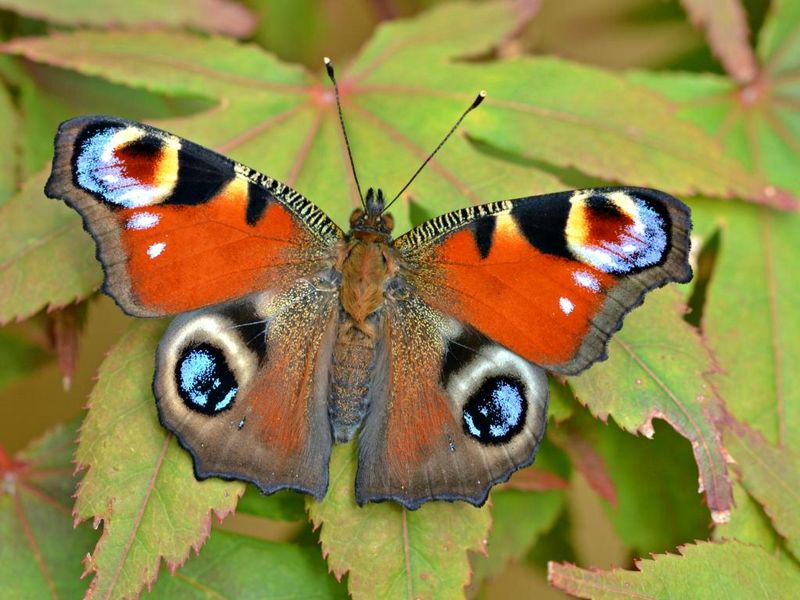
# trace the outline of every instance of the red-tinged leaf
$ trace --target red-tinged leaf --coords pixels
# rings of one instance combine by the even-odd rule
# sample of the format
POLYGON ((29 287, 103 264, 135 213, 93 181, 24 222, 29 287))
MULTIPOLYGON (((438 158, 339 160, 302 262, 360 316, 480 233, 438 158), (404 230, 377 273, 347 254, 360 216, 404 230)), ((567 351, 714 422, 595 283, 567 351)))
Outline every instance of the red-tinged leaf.
POLYGON ((610 415, 626 431, 643 433, 648 437, 653 436, 652 418, 662 418, 691 442, 699 473, 700 490, 704 491, 714 522, 724 522, 728 519, 732 504, 731 484, 728 478, 726 459, 714 420, 718 413, 718 401, 703 376, 714 367, 708 354, 695 330, 683 320, 684 307, 679 292, 673 288, 650 293, 644 306, 627 316, 624 328, 609 343, 609 360, 596 365, 584 374, 569 380, 579 400, 587 405, 594 415, 604 420, 610 415))
POLYGON ((70 390, 78 359, 78 342, 79 334, 85 323, 86 311, 86 303, 71 305, 59 310, 54 311, 48 315, 48 334, 51 346, 56 351, 64 389, 70 390))
POLYGON ((593 445, 586 439, 577 427, 568 425, 549 429, 549 438, 555 443, 566 453, 575 469, 580 472, 594 491, 616 508, 617 502, 617 494, 605 460, 595 449, 593 445))
POLYGON ((82 229, 80 216, 62 203, 44 198, 42 191, 47 174, 43 172, 27 182, 20 193, 0 207, 0 222, 4 224, 5 234, 0 237, 0 324, 29 317, 44 308, 59 308, 86 297, 99 287, 102 279, 102 271, 95 257, 94 243, 82 229), (36 218, 31 218, 34 205, 36 218))
POLYGON ((659 91, 677 103, 680 117, 697 125, 716 138, 728 155, 738 159, 757 175, 796 194, 800 192, 800 170, 797 165, 800 154, 800 119, 797 99, 800 95, 800 26, 800 3, 790 0, 771 2, 771 14, 765 23, 760 38, 758 53, 761 62, 757 76, 749 83, 741 85, 726 77, 708 74, 632 73, 628 78, 659 91))
POLYGON ((189 559, 175 574, 163 573, 152 589, 152 593, 146 593, 142 596, 148 600, 163 599, 200 600, 217 599, 278 598, 282 600, 331 599, 347 599, 346 587, 327 573, 324 561, 315 547, 273 542, 218 530, 214 530, 200 555, 189 559))
POLYGON ((6 598, 79 598, 87 588, 87 582, 81 580, 81 559, 95 543, 97 536, 88 526, 73 527, 70 510, 75 482, 72 461, 77 424, 56 428, 13 458, 8 456, 0 445, 0 581, 2 585, 2 596, 6 598))
POLYGON ((740 0, 680 0, 694 25, 704 30, 711 50, 718 58, 729 75, 738 82, 747 83, 753 80, 757 72, 756 59, 749 42, 749 33, 746 14, 740 0))
POLYGON ((678 549, 680 554, 657 555, 652 559, 636 561, 636 571, 613 570, 609 571, 588 570, 567 564, 549 563, 548 578, 552 585, 576 597, 608 600, 631 598, 643 599, 704 598, 716 598, 758 600, 771 600, 777 598, 794 598, 800 596, 800 568, 779 561, 759 547, 742 544, 737 542, 713 543, 700 542, 696 544, 683 546, 678 549))
POLYGON ((460 598, 471 577, 468 551, 484 552, 490 523, 489 507, 476 508, 466 503, 431 502, 412 512, 393 503, 368 504, 360 508, 355 502, 356 444, 334 446, 330 462, 330 482, 326 497, 321 502, 307 501, 309 516, 315 528, 321 527, 320 536, 323 554, 327 559, 330 570, 339 578, 348 572, 348 589, 353 599, 392 598, 460 598))
POLYGON ((776 447, 766 441, 763 436, 731 418, 727 418, 723 430, 725 443, 734 460, 743 485, 747 490, 763 507, 778 532, 785 538, 787 547, 796 558, 800 558, 800 475, 800 453, 787 448, 776 447))
POLYGON ((568 488, 569 482, 565 479, 551 472, 535 467, 529 467, 518 471, 506 482, 498 486, 497 489, 504 489, 531 492, 538 492, 552 490, 563 490, 568 488))
MULTIPOLYGON (((800 268, 795 247, 800 229, 799 217, 732 203, 723 207, 708 200, 692 202, 696 233, 707 238, 719 229, 720 245, 714 272, 709 287, 702 326, 709 345, 719 362, 721 373, 712 378, 732 415, 760 432, 771 442, 800 452, 800 374, 795 366, 800 360, 800 316, 796 309, 800 299, 796 274, 800 268)), ((758 50, 762 66, 758 77, 749 85, 740 88, 725 78, 707 75, 635 75, 635 79, 662 91, 680 104, 680 114, 717 137, 730 155, 736 156, 777 185, 800 192, 800 124, 797 101, 800 91, 800 3, 772 1, 771 12, 762 30, 758 50)), ((772 549, 780 546, 759 509, 742 490, 737 495, 737 508, 730 525, 719 529, 714 535, 746 540, 772 549)))
POLYGON ((116 28, 123 27, 130 28, 160 26, 175 28, 190 28, 239 37, 245 37, 252 32, 255 26, 255 17, 243 6, 230 0, 172 0, 167 8, 160 0, 138 0, 134 3, 124 0, 104 0, 100 2, 62 2, 58 0, 38 0, 32 3, 21 0, 0 0, 0 8, 18 13, 25 16, 59 25, 78 27, 83 26, 116 28))
POLYGON ((194 477, 191 457, 159 423, 151 389, 155 347, 163 329, 162 322, 140 322, 133 326, 114 348, 100 369, 98 382, 90 397, 88 414, 82 427, 76 459, 86 473, 79 487, 75 511, 76 520, 90 519, 103 524, 102 536, 91 556, 87 558, 86 568, 93 576, 89 592, 91 598, 127 598, 136 596, 144 586, 152 584, 157 576, 162 558, 174 570, 187 559, 191 550, 199 551, 209 533, 212 513, 221 518, 233 510, 244 489, 244 484, 226 482, 216 479, 199 482, 194 477))

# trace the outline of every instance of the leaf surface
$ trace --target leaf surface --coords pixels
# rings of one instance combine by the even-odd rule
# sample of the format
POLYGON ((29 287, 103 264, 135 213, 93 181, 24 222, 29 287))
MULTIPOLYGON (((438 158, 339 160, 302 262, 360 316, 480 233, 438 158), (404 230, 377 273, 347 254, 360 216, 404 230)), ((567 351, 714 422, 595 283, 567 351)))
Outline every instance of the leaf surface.
POLYGON ((735 461, 744 487, 764 508, 775 528, 786 540, 787 547, 796 558, 800 558, 800 476, 800 454, 789 449, 776 447, 765 440, 763 436, 730 418, 724 429, 724 439, 727 447, 735 461))
POLYGON ((74 598, 81 597, 88 583, 81 579, 82 568, 81 559, 91 548, 97 539, 97 534, 86 525, 74 529, 70 513, 75 480, 72 459, 77 431, 77 422, 67 426, 59 426, 12 458, 0 447, 0 542, 0 579, 3 583, 3 596, 11 598, 47 598, 51 597, 74 598))
POLYGON ((469 590, 479 590, 479 585, 499 575, 509 563, 520 561, 542 535, 551 529, 565 509, 566 490, 570 469, 568 457, 552 444, 544 443, 536 458, 536 467, 528 467, 516 472, 506 484, 495 489, 491 495, 491 514, 492 524, 486 547, 486 554, 472 553, 471 560, 474 575, 469 590), (520 487, 511 487, 517 478, 533 471, 548 474, 564 483, 563 488, 544 490, 526 490, 520 487))
POLYGON ((800 360, 800 289, 797 285, 797 275, 800 271, 800 256, 796 251, 797 240, 800 235, 800 215, 780 213, 740 203, 732 203, 722 206, 710 200, 699 199, 691 203, 699 234, 706 236, 718 228, 720 232, 720 247, 708 293, 702 326, 707 342, 718 362, 721 372, 711 378, 730 411, 741 421, 747 423, 765 435, 770 441, 800 450, 800 373, 795 366, 800 360))
POLYGON ((747 16, 740 0, 680 0, 694 25, 704 30, 710 47, 732 78, 740 82, 750 82, 757 72, 756 58, 749 42, 749 34, 747 16))
POLYGON ((76 456, 79 466, 87 470, 79 487, 75 510, 76 520, 93 519, 96 524, 103 523, 103 535, 86 563, 87 570, 93 574, 89 598, 126 598, 135 596, 156 579, 162 557, 170 568, 176 568, 188 558, 191 549, 198 551, 209 534, 212 512, 220 519, 233 510, 245 484, 212 479, 200 482, 195 479, 190 456, 159 423, 151 388, 156 343, 163 331, 162 322, 142 321, 135 324, 112 350, 100 369, 98 381, 90 397, 88 414, 81 429, 80 442, 76 456))
POLYGON ((791 1, 773 1, 770 17, 765 22, 758 51, 760 62, 758 75, 750 84, 741 85, 723 76, 706 74, 634 73, 629 76, 630 80, 642 83, 662 93, 678 104, 678 114, 684 119, 694 123, 716 138, 730 156, 736 157, 752 171, 775 185, 796 193, 800 190, 800 171, 796 167, 800 144, 800 119, 797 100, 800 95, 800 10, 798 3, 791 1))
POLYGON ((236 2, 228 0, 171 0, 168 9, 158 0, 138 0, 134 3, 124 0, 104 0, 100 2, 62 2, 58 0, 39 0, 32 2, 21 0, 0 0, 0 8, 12 11, 28 17, 66 26, 119 27, 131 28, 156 25, 178 28, 186 27, 244 38, 255 28, 255 18, 248 10, 236 2))
MULTIPOLYGON (((692 202, 695 231, 706 240, 718 229, 720 236, 720 247, 709 286, 702 325, 708 345, 718 360, 720 373, 713 376, 714 386, 725 399, 729 412, 765 436, 766 440, 797 452, 800 448, 800 377, 795 366, 800 360, 800 315, 796 309, 800 299, 797 283, 800 264, 796 250, 800 217, 734 203, 723 206, 706 198, 692 202)), ((728 152, 775 184, 800 192, 800 122, 797 99, 800 94, 800 4, 791 2, 771 2, 771 12, 761 32, 757 54, 761 62, 759 75, 751 84, 741 87, 721 76, 635 74, 633 78, 663 92, 679 104, 679 114, 714 135, 728 152)), ((761 544, 771 550, 779 545, 760 509, 743 490, 737 490, 737 507, 730 525, 718 529, 716 534, 761 544)))
POLYGON ((714 418, 718 413, 718 402, 703 375, 712 369, 711 361, 695 330, 682 319, 684 309, 677 289, 666 289, 650 293, 644 306, 629 315, 622 330, 609 343, 609 359, 596 365, 586 373, 569 380, 579 401, 586 404, 594 415, 604 420, 610 415, 625 431, 642 433, 649 437, 653 435, 652 419, 657 417, 668 421, 679 433, 690 441, 698 468, 701 491, 705 491, 708 506, 715 522, 725 522, 728 518, 732 503, 732 494, 725 457, 714 418))
POLYGON ((0 206, 7 202, 10 197, 16 192, 18 181, 18 164, 19 160, 17 139, 20 132, 20 120, 8 89, 4 86, 0 86, 0 131, 4 132, 0 141, 0 206))
POLYGON ((613 570, 609 571, 584 570, 573 565, 549 563, 548 579, 554 586, 576 597, 608 600, 629 598, 646 599, 701 598, 718 598, 750 600, 797 597, 800 592, 800 571, 779 561, 760 548, 732 541, 725 543, 700 543, 679 547, 680 554, 656 555, 653 560, 636 560, 636 571, 613 570))
POLYGON ((476 508, 463 502, 450 503, 440 502, 427 503, 413 512, 392 503, 369 503, 361 508, 355 503, 354 486, 356 467, 355 443, 334 446, 330 464, 330 482, 326 497, 321 502, 307 501, 308 512, 314 527, 321 527, 320 536, 323 554, 327 559, 330 570, 339 578, 348 573, 348 589, 354 599, 371 598, 461 598, 472 576, 467 551, 484 552, 490 523, 489 507, 476 508))
POLYGON ((173 574, 163 573, 152 589, 152 593, 146 593, 142 597, 148 599, 172 599, 179 598, 187 600, 262 598, 287 600, 324 599, 347 599, 345 586, 336 582, 326 571, 324 560, 320 557, 318 548, 268 541, 218 530, 214 530, 200 555, 189 559, 186 564, 173 574))
POLYGON ((238 513, 244 513, 273 520, 286 521, 297 521, 304 520, 306 516, 304 495, 297 492, 286 490, 269 495, 264 495, 253 485, 248 485, 246 491, 239 500, 236 508, 238 513))
POLYGON ((0 221, 7 227, 8 235, 0 236, 0 324, 29 317, 44 307, 61 307, 86 297, 100 286, 102 279, 102 270, 94 254, 94 242, 82 229, 80 216, 61 202, 52 201, 44 197, 42 190, 48 174, 43 172, 27 181, 21 192, 0 207, 0 221), (36 207, 36 218, 31 218, 32 206, 36 207))

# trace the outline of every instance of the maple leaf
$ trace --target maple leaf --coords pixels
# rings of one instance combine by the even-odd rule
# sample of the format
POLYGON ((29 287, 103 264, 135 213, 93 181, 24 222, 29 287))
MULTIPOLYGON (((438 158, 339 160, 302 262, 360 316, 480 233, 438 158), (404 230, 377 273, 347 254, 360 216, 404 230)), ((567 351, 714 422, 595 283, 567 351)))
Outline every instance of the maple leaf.
POLYGON ((75 443, 77 424, 57 427, 14 457, 9 457, 0 445, 0 558, 0 580, 3 586, 3 596, 11 598, 80 597, 88 585, 81 578, 81 559, 96 541, 97 536, 87 525, 74 529, 70 514, 71 498, 75 485, 74 470, 71 460, 75 443))
POLYGON ((87 598, 132 597, 156 579, 162 558, 173 571, 188 558, 191 549, 199 550, 210 531, 212 512, 221 518, 233 510, 245 484, 214 479, 202 482, 195 480, 190 455, 182 449, 172 435, 160 426, 151 390, 154 347, 163 330, 163 321, 136 322, 111 352, 100 369, 98 381, 89 399, 89 411, 82 425, 76 460, 86 473, 79 487, 74 512, 77 520, 92 519, 96 525, 103 524, 103 534, 86 563, 86 570, 94 574, 87 598))
MULTIPOLYGON (((800 227, 800 216, 735 202, 723 204, 704 198, 691 202, 696 233, 705 240, 719 232, 719 247, 707 293, 702 322, 703 333, 720 366, 711 379, 732 415, 764 435, 769 442, 800 452, 800 374, 795 366, 800 360, 800 288, 796 285, 800 264, 796 248, 800 227)), ((743 85, 726 77, 707 74, 658 75, 635 73, 631 78, 661 91, 678 103, 679 115, 713 134, 727 152, 773 183, 800 192, 800 134, 797 97, 800 92, 800 4, 776 0, 763 27, 757 51, 759 61, 757 77, 743 85)), ((776 537, 757 505, 743 492, 737 492, 737 507, 730 525, 718 530, 717 535, 741 539, 773 548, 777 546, 776 537)))
POLYGON ((252 32, 256 24, 254 16, 244 7, 228 0, 171 0, 168 10, 160 0, 138 0, 134 3, 124 0, 105 0, 98 2, 65 3, 58 0, 38 0, 34 3, 23 0, 0 0, 0 8, 12 11, 28 17, 64 26, 121 27, 133 28, 147 26, 152 27, 158 25, 177 28, 186 27, 239 37, 245 37, 252 32))
POLYGON ((336 582, 326 571, 325 564, 316 547, 273 542, 215 529, 200 555, 189 559, 175 577, 160 577, 150 592, 143 595, 147 600, 171 599, 191 600, 261 598, 279 598, 283 600, 305 600, 311 598, 316 600, 343 599, 348 598, 345 586, 336 582))
POLYGON ((478 508, 465 503, 432 502, 412 511, 393 503, 371 503, 359 508, 355 501, 356 443, 334 446, 330 462, 330 482, 326 497, 320 502, 307 500, 309 518, 315 527, 321 527, 320 542, 331 571, 339 578, 348 573, 348 589, 354 599, 406 597, 411 598, 460 598, 471 577, 467 551, 484 552, 490 523, 489 506, 478 508))
POLYGON ((685 310, 679 293, 673 288, 650 293, 646 305, 627 317, 624 328, 609 343, 609 359, 570 381, 578 399, 587 405, 594 415, 604 420, 610 415, 625 431, 642 433, 649 438, 654 434, 652 418, 664 419, 691 443, 699 473, 700 490, 704 491, 714 522, 727 522, 732 505, 732 491, 727 472, 727 462, 715 420, 720 410, 719 401, 703 376, 713 368, 713 363, 695 330, 682 319, 685 310))
POLYGON ((757 599, 790 598, 800 596, 800 574, 796 569, 781 562, 760 548, 732 541, 724 543, 700 543, 679 547, 680 554, 657 555, 651 560, 635 561, 636 571, 613 570, 609 571, 587 570, 570 565, 549 563, 548 578, 552 585, 576 597, 608 600, 630 598, 668 599, 673 598, 728 598, 757 599))
POLYGON ((704 29, 711 50, 720 60, 729 74, 737 81, 746 83, 751 81, 757 72, 756 58, 750 46, 746 11, 739 0, 680 0, 695 25, 704 29))

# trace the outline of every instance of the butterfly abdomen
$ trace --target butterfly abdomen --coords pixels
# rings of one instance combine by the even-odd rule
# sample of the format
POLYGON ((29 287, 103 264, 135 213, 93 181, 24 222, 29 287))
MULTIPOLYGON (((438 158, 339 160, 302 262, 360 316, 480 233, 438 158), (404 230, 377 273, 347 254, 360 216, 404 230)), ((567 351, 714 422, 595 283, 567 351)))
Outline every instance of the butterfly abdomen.
POLYGON ((380 311, 384 301, 383 289, 390 270, 387 265, 385 244, 365 241, 355 238, 343 247, 341 259, 342 281, 340 298, 341 306, 336 342, 330 373, 329 416, 334 438, 337 442, 345 442, 352 438, 366 414, 367 400, 374 362, 376 342, 381 321, 380 311))
POLYGON ((331 427, 335 441, 344 442, 351 440, 360 425, 366 413, 369 388, 375 353, 375 338, 365 333, 360 329, 354 326, 349 315, 342 311, 331 365, 328 410, 331 427))

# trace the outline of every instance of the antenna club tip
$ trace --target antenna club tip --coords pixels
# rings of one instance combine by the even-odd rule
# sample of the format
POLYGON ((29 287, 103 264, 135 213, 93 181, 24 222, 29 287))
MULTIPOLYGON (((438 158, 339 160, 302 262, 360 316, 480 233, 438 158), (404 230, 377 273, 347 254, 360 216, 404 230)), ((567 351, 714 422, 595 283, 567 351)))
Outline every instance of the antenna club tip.
POLYGON ((332 61, 327 57, 323 57, 325 58, 323 59, 328 76, 333 80, 334 78, 334 70, 332 61))
POLYGON ((471 105, 469 110, 472 110, 476 108, 483 102, 487 95, 487 94, 485 90, 481 90, 471 105))

